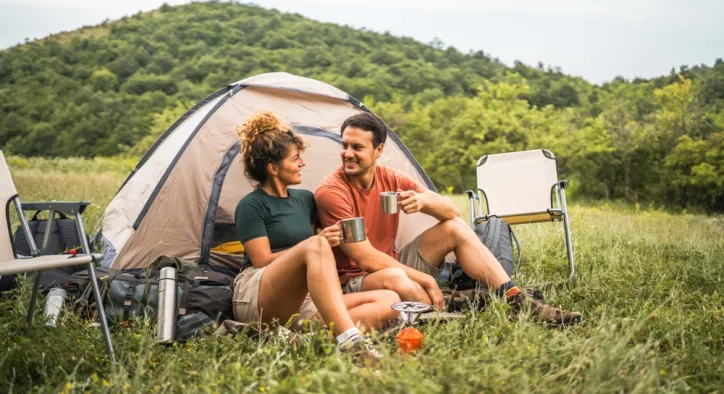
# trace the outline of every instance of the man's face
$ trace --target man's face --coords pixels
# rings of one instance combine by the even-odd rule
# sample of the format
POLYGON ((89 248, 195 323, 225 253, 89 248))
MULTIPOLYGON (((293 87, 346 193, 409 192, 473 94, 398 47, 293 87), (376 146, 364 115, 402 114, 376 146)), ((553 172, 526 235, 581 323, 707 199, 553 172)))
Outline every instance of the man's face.
POLYGON ((342 134, 342 148, 340 152, 343 164, 344 171, 347 176, 357 176, 365 173, 375 166, 377 160, 380 156, 382 152, 384 144, 380 144, 377 148, 373 148, 373 133, 353 126, 347 126, 342 134))

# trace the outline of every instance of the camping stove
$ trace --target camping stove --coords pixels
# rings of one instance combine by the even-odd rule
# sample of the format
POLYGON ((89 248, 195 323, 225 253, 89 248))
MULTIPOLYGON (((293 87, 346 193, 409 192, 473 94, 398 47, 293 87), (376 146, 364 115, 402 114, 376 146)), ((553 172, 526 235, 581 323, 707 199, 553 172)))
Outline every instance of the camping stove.
POLYGON ((432 309, 430 305, 425 303, 424 302, 401 302, 393 304, 392 308, 400 313, 400 316, 404 322, 402 329, 396 336, 400 350, 404 353, 409 353, 420 349, 424 339, 424 335, 415 326, 418 319, 421 314, 429 311, 432 309))
POLYGON ((428 312, 432 309, 430 305, 425 303, 409 301, 399 302, 392 305, 392 309, 398 311, 406 327, 413 326, 417 321, 419 317, 422 313, 428 312))

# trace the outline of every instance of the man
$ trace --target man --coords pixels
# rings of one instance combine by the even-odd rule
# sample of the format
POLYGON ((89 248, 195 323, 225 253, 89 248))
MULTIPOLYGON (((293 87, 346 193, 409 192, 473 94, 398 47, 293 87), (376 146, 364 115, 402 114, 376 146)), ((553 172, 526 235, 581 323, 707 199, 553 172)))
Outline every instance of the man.
POLYGON ((580 321, 581 314, 562 310, 533 299, 516 286, 493 255, 479 240, 471 229, 459 216, 459 211, 450 200, 424 188, 409 176, 376 163, 383 153, 388 127, 372 113, 360 113, 345 120, 341 128, 342 148, 341 152, 342 166, 322 181, 315 194, 316 203, 322 226, 327 227, 343 219, 363 216, 368 228, 375 229, 368 232, 366 241, 354 243, 343 243, 334 250, 337 266, 344 292, 348 293, 378 289, 389 289, 397 292, 402 300, 424 302, 439 308, 443 308, 443 295, 435 279, 440 273, 444 258, 449 252, 454 252, 464 272, 510 303, 513 314, 523 309, 530 309, 533 318, 544 323, 562 324, 580 321), (441 222, 427 230, 399 251, 393 249, 399 222, 399 214, 385 215, 381 211, 380 192, 398 191, 398 207, 407 214, 421 212, 437 219, 441 222))

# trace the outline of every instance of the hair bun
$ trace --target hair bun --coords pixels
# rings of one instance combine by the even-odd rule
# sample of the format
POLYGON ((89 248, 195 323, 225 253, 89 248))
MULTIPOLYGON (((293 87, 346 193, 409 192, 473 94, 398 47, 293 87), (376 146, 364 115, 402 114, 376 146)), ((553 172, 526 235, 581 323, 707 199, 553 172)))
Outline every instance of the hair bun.
POLYGON ((288 127, 282 122, 278 116, 271 111, 262 111, 248 118, 242 126, 237 126, 237 134, 244 140, 251 142, 258 136, 267 133, 274 133, 288 130, 288 127))

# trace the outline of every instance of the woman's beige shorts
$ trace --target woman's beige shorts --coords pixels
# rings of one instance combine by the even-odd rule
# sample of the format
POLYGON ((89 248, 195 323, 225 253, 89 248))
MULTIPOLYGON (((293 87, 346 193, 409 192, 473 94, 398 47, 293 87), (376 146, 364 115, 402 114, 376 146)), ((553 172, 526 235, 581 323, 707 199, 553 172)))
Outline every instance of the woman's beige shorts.
MULTIPOLYGON (((248 268, 243 271, 235 278, 234 285, 233 310, 235 320, 244 323, 261 322, 261 312, 259 309, 258 298, 261 280, 266 268, 248 268)), ((310 320, 323 323, 318 311, 308 293, 298 314, 295 318, 290 328, 295 329, 300 329, 304 320, 310 320)), ((287 322, 279 322, 284 325, 287 322)))

